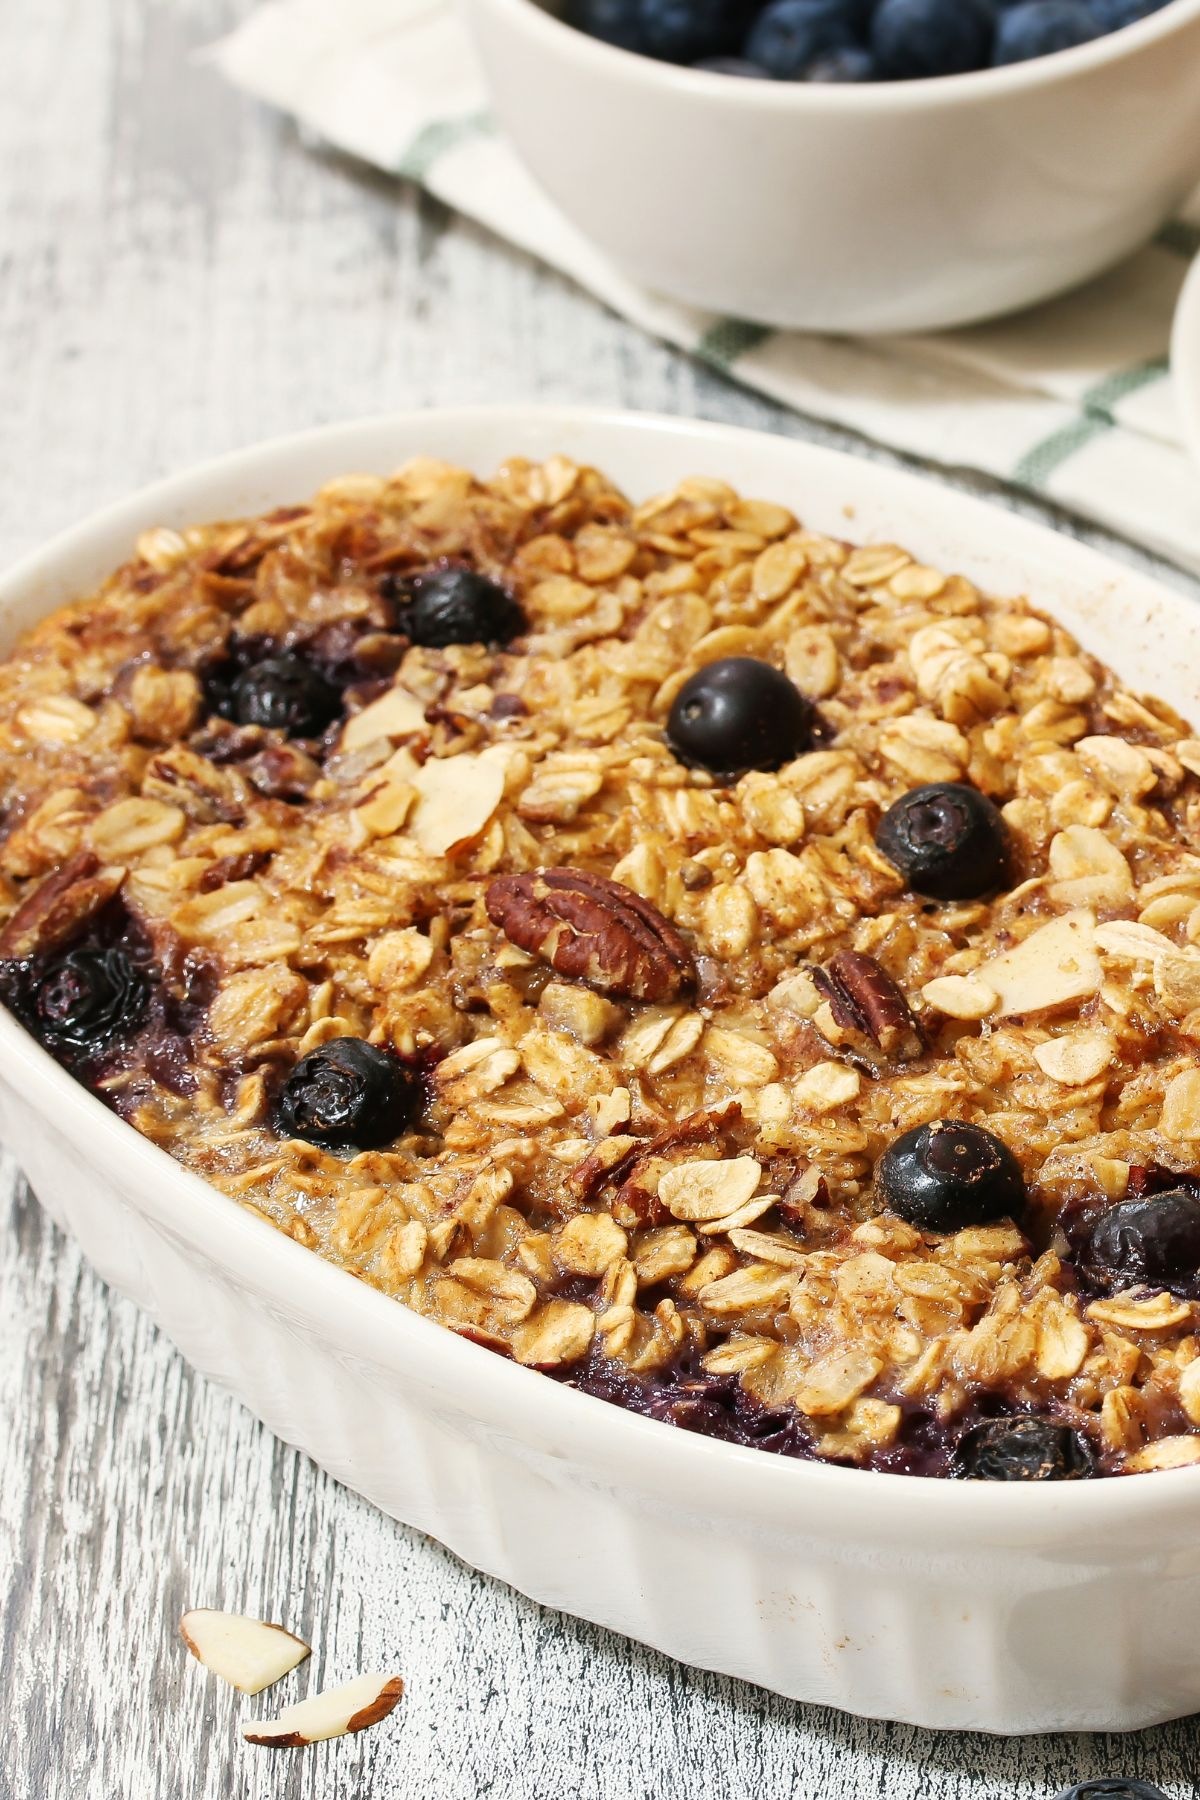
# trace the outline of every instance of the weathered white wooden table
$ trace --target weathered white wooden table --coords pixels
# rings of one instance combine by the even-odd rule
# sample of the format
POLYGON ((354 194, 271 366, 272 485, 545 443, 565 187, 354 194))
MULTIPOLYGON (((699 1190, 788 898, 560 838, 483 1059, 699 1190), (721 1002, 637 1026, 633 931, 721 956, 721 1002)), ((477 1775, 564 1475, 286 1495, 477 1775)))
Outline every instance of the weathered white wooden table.
MULTIPOLYGON (((0 1289, 0 1562, 5 1594, 0 1653, 0 1800, 559 1800, 683 1800, 840 1800, 1047 1796, 1081 1775, 1132 1773, 1194 1795, 1200 1732, 1189 1722, 1131 1739, 987 1740, 865 1724, 672 1665, 650 1652, 542 1610, 466 1569, 436 1545, 387 1521, 267 1435, 221 1391, 193 1377, 163 1337, 95 1280, 11 1171, 4 1172, 0 1289), (345 1679, 362 1667, 400 1667, 410 1689, 391 1722, 357 1739, 297 1753, 250 1750, 235 1735, 240 1703, 181 1653, 174 1625, 187 1603, 210 1603, 284 1619, 315 1643, 311 1680, 345 1679)), ((844 442, 815 423, 788 417, 637 335, 556 279, 413 194, 304 149, 287 126, 224 90, 188 54, 234 22, 249 0, 6 0, 0 11, 0 560, 6 561, 86 511, 171 468, 272 433, 382 408, 481 399, 568 398, 700 414, 844 442)))

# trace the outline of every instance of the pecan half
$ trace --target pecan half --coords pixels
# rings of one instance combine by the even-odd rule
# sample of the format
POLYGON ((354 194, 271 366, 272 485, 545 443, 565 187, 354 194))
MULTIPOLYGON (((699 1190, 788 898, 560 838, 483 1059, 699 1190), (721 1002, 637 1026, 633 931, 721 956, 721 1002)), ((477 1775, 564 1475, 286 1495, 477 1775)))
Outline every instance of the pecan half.
POLYGON ((860 953, 848 951, 837 954, 824 969, 813 970, 813 981, 828 1001, 834 1023, 845 1033, 866 1039, 890 1061, 906 1061, 921 1055, 924 1046, 920 1029, 900 988, 874 958, 860 953))
POLYGON ((586 981, 597 989, 644 1001, 670 1001, 695 982, 695 964, 686 942, 652 905, 623 885, 601 876, 569 868, 552 868, 524 874, 501 876, 491 882, 485 895, 488 915, 514 944, 549 961, 558 973, 586 981))
POLYGON ((119 867, 101 867, 95 853, 85 850, 73 855, 24 899, 0 933, 0 959, 19 959, 52 953, 77 937, 89 920, 110 901, 122 885, 126 871, 119 867))

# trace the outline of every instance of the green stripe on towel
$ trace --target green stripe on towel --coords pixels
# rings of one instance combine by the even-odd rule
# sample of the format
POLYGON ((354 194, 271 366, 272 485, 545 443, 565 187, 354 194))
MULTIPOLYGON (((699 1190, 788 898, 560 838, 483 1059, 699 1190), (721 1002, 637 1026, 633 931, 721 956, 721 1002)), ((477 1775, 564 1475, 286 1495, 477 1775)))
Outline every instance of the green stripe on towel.
POLYGON ((1043 488, 1061 466, 1098 437, 1117 427, 1118 421, 1113 410, 1124 398, 1167 376, 1167 358, 1156 358, 1103 378, 1082 395, 1080 416, 1036 444, 1020 458, 1013 471, 1013 478, 1018 484, 1037 489, 1043 488))
POLYGON ((1035 445, 1020 458, 1013 471, 1013 478, 1016 483, 1035 489, 1043 488, 1058 468, 1096 438, 1112 428, 1115 421, 1095 415, 1083 415, 1035 445))
POLYGON ((1081 403, 1085 411, 1098 413, 1103 417, 1108 416, 1113 408, 1130 395, 1166 377, 1169 371, 1168 359, 1164 356, 1151 359, 1106 377, 1084 393, 1081 403))
POLYGON ((423 183, 434 165, 446 154, 474 136, 491 134, 496 129, 490 112, 481 112, 431 122, 418 131, 394 166, 394 173, 407 180, 423 183))
POLYGON ((722 318, 706 330, 696 346, 695 354, 704 362, 725 373, 746 353, 758 347, 772 335, 770 328, 737 318, 722 318))
POLYGON ((1200 225, 1181 220, 1175 220, 1170 222, 1159 231, 1154 240, 1156 244, 1183 257, 1190 259, 1200 253, 1200 225))

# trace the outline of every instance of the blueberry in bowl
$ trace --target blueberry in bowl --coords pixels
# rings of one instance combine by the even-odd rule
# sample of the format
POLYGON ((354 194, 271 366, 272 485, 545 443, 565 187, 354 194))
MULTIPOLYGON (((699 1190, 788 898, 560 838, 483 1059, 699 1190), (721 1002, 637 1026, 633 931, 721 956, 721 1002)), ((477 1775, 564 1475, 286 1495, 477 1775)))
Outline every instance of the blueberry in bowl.
POLYGON ((991 56, 996 20, 989 0, 879 0, 871 19, 869 43, 878 73, 883 79, 904 80, 961 74, 985 67, 991 56))
POLYGON ((814 79, 814 71, 829 59, 867 53, 858 34, 866 9, 845 4, 843 0, 769 0, 751 27, 744 44, 744 56, 776 80, 814 79))
POLYGON ((992 54, 993 65, 999 67, 1029 60, 1085 44, 1102 35, 1105 28, 1086 0, 1021 0, 1020 4, 1004 8, 997 21, 992 54))
POLYGON ((792 81, 843 83, 890 82, 944 78, 1032 61, 1083 45, 1151 16, 1169 0, 764 0, 570 0, 564 16, 569 24, 602 42, 667 62, 682 63, 710 72, 792 81))

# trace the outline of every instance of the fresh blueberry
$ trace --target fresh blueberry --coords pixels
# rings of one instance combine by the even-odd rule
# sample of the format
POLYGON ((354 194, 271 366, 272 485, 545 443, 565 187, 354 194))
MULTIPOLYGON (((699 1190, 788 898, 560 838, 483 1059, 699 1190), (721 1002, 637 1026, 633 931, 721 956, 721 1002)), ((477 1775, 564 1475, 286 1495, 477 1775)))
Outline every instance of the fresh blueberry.
POLYGON ((1136 1780, 1112 1779, 1097 1779, 1077 1784, 1057 1795, 1056 1800, 1099 1800, 1103 1796, 1110 1800, 1168 1800, 1168 1796, 1156 1785, 1136 1780))
POLYGON ((278 1104, 278 1121, 285 1134, 331 1149, 354 1150, 373 1148, 394 1140, 412 1120, 420 1094, 416 1078, 393 1055, 363 1039, 342 1036, 316 1048, 298 1061, 282 1086, 278 1104))
POLYGON ((636 52, 643 50, 641 15, 641 0, 569 0, 565 15, 566 22, 593 37, 617 47, 636 52))
POLYGON ((956 1447, 951 1473, 959 1478, 1012 1482, 1071 1480, 1087 1478, 1095 1473, 1095 1456, 1088 1442, 1077 1432, 1061 1422, 1037 1416, 1017 1416, 989 1420, 964 1434, 956 1447))
POLYGON ((789 80, 799 79, 814 62, 833 53, 855 48, 855 18, 853 9, 835 0, 772 0, 761 13, 746 39, 744 50, 746 56, 763 67, 774 79, 789 80))
POLYGON ((465 644, 505 645, 524 629, 525 620, 515 599, 504 587, 477 572, 458 566, 449 566, 411 576, 405 584, 407 603, 401 614, 400 626, 415 643, 432 649, 465 644))
POLYGON ((949 1234, 1003 1218, 1020 1219, 1026 1203, 1025 1185, 1018 1160, 1001 1140, 979 1125, 953 1120, 940 1120, 908 1130, 890 1144, 878 1163, 876 1178, 879 1195, 888 1208, 919 1229, 949 1234))
POLYGON ((33 989, 32 1006, 37 1032, 51 1048, 93 1053, 103 1050, 120 1035, 130 1033, 143 1018, 149 997, 149 984, 143 972, 120 949, 71 951, 49 967, 33 989))
POLYGON ((737 49, 745 30, 745 12, 741 0, 641 0, 640 19, 642 46, 648 54, 661 60, 679 63, 693 63, 702 58, 731 54, 737 49))
POLYGON ((1102 34, 1107 34, 1147 17, 1161 9, 1167 0, 1086 0, 1087 7, 1102 34))
POLYGON ((863 47, 853 45, 829 53, 818 58, 803 70, 802 79, 807 82, 830 83, 859 83, 873 81, 877 74, 872 54, 863 47))
POLYGON ((884 813, 875 831, 875 845, 897 869, 914 892, 939 900, 976 898, 1001 884, 1007 859, 1007 835, 997 808, 975 788, 963 783, 933 783, 909 790, 884 813))
POLYGON ((766 662, 746 657, 728 657, 705 666, 682 685, 669 712, 667 731, 670 747, 683 762, 702 767, 723 778, 732 779, 749 770, 775 770, 811 747, 816 719, 814 706, 786 676, 766 662))
POLYGON ((304 738, 318 736, 342 708, 339 692, 299 655, 285 651, 250 666, 239 675, 232 685, 230 704, 231 715, 236 724, 281 730, 291 737, 304 738))
POLYGON ((769 79, 768 73, 764 68, 744 57, 728 56, 717 56, 702 59, 691 65, 697 70, 752 79, 769 79))
POLYGON ((1102 28, 1083 0, 1025 0, 1025 3, 1005 9, 997 19, 992 59, 994 66, 1004 66, 1041 57, 1091 41, 1102 34, 1102 28))
POLYGON ((1156 1195, 1123 1200, 1100 1214, 1077 1252, 1077 1264, 1087 1286, 1106 1293, 1139 1285, 1194 1292, 1200 1272, 1200 1197, 1180 1187, 1156 1195))
POLYGON ((950 75, 980 69, 988 63, 992 45, 994 15, 987 0, 880 0, 871 22, 870 43, 881 76, 886 79, 907 79, 950 75))

